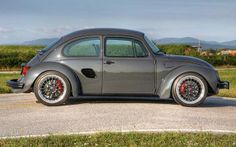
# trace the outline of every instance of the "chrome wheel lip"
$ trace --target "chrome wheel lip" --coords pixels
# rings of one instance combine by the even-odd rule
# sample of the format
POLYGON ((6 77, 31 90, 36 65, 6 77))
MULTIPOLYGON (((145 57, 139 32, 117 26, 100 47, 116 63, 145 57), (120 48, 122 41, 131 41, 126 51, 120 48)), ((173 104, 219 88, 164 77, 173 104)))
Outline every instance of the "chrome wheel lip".
POLYGON ((46 75, 40 79, 38 87, 38 94, 41 99, 46 102, 50 104, 53 104, 59 102, 65 97, 67 89, 66 84, 64 80, 64 79, 57 75, 46 75), (63 87, 63 89, 62 93, 58 98, 54 99, 49 99, 45 97, 41 90, 41 86, 43 82, 44 82, 48 79, 50 78, 54 78, 60 80, 61 83, 63 87))
POLYGON ((199 77, 191 75, 187 75, 189 76, 185 76, 180 79, 177 83, 176 89, 176 93, 179 99, 183 102, 187 104, 193 104, 197 103, 202 100, 203 97, 204 99, 206 88, 203 82, 199 77), (189 80, 193 80, 198 83, 198 86, 199 84, 201 91, 200 89, 200 93, 196 99, 191 101, 186 100, 181 94, 180 92, 180 88, 182 84, 184 81, 188 81, 189 80))

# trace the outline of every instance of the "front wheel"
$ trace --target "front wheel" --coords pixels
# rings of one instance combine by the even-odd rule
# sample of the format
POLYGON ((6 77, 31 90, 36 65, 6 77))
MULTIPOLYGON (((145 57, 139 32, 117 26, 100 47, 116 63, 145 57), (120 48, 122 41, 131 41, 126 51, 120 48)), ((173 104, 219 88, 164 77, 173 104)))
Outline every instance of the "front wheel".
POLYGON ((187 73, 179 76, 175 81, 172 88, 172 95, 175 101, 180 104, 184 106, 197 106, 204 102, 204 101, 206 98, 208 91, 208 89, 206 81, 199 75, 195 73, 187 73))
POLYGON ((70 84, 67 78, 62 74, 58 72, 53 71, 49 71, 44 73, 38 77, 34 85, 34 92, 37 99, 42 103, 46 105, 52 105, 50 106, 56 105, 60 105, 66 102, 67 99, 69 98, 71 90, 70 84))

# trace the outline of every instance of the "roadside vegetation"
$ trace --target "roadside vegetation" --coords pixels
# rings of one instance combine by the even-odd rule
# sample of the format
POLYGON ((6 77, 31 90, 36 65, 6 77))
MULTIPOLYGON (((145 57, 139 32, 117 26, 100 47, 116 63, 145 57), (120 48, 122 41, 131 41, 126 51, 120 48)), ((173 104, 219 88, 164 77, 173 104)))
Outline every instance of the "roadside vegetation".
POLYGON ((27 62, 28 61, 36 54, 37 50, 44 48, 43 46, 33 46, 15 45, 1 45, 0 48, 0 69, 1 71, 5 70, 19 70, 20 68, 21 63, 27 62))
POLYGON ((199 133, 180 133, 168 132, 170 133, 164 132, 166 133, 103 133, 92 135, 63 135, 59 136, 37 137, 26 138, 10 139, 0 139, 0 146, 95 146, 112 146, 116 147, 125 146, 129 146, 133 147, 138 146, 193 146, 220 146, 224 147, 229 146, 236 146, 236 134, 221 134, 199 133))
POLYGON ((223 49, 213 50, 215 49, 210 49, 199 52, 198 53, 197 49, 192 47, 193 46, 182 44, 167 44, 165 45, 158 45, 158 46, 161 50, 162 51, 167 53, 168 54, 180 55, 184 55, 196 57, 202 59, 206 61, 214 66, 236 66, 236 56, 234 55, 230 55, 224 54, 223 56, 221 52, 222 50, 223 49))

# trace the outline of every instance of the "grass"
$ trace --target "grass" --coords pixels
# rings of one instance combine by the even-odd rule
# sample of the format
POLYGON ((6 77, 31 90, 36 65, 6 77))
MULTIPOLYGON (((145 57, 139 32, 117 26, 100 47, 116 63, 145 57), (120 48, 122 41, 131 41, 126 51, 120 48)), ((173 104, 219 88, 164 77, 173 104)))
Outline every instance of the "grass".
POLYGON ((35 146, 39 147, 44 146, 89 146, 87 147, 94 146, 115 146, 113 147, 128 146, 132 147, 141 146, 171 146, 175 147, 188 146, 205 146, 203 147, 212 146, 236 146, 236 134, 221 134, 199 133, 183 133, 166 132, 162 133, 103 133, 92 135, 63 135, 59 136, 37 137, 28 138, 8 139, 4 139, 0 140, 0 146, 16 146, 14 147, 23 146, 35 146))
POLYGON ((0 93, 11 93, 11 92, 10 88, 6 85, 6 81, 10 79, 18 78, 20 75, 18 74, 11 74, 1 73, 0 76, 0 93))
MULTIPOLYGON (((220 90, 219 94, 218 95, 218 96, 229 97, 235 97, 236 99, 236 69, 234 68, 230 69, 218 70, 220 75, 221 80, 226 80, 230 82, 230 88, 229 90, 225 89, 220 90)), ((0 93, 9 93, 11 92, 9 87, 6 86, 6 81, 10 79, 17 78, 21 75, 17 74, 7 74, 3 73, 5 74, 0 74, 0 93)))
POLYGON ((229 90, 225 89, 220 90, 219 94, 218 94, 219 96, 228 97, 235 97, 236 99, 236 69, 227 69, 223 70, 219 70, 218 69, 221 80, 225 80, 230 82, 230 88, 229 90))

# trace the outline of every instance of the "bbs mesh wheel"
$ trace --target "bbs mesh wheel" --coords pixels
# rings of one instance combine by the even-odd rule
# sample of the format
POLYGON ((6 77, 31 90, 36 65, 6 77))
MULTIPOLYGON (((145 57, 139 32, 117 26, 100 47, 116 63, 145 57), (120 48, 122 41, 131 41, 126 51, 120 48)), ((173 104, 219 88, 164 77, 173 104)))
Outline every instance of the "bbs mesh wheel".
POLYGON ((175 81, 172 88, 172 94, 175 101, 180 104, 184 106, 197 106, 202 103, 203 103, 206 98, 208 91, 208 89, 206 81, 199 75, 195 73, 186 73, 181 75, 180 75, 175 81))
POLYGON ((44 73, 38 77, 34 85, 34 92, 37 99, 42 103, 46 105, 60 105, 66 102, 67 99, 69 98, 71 90, 70 84, 67 78, 62 74, 58 72, 54 71, 50 71, 44 73))

